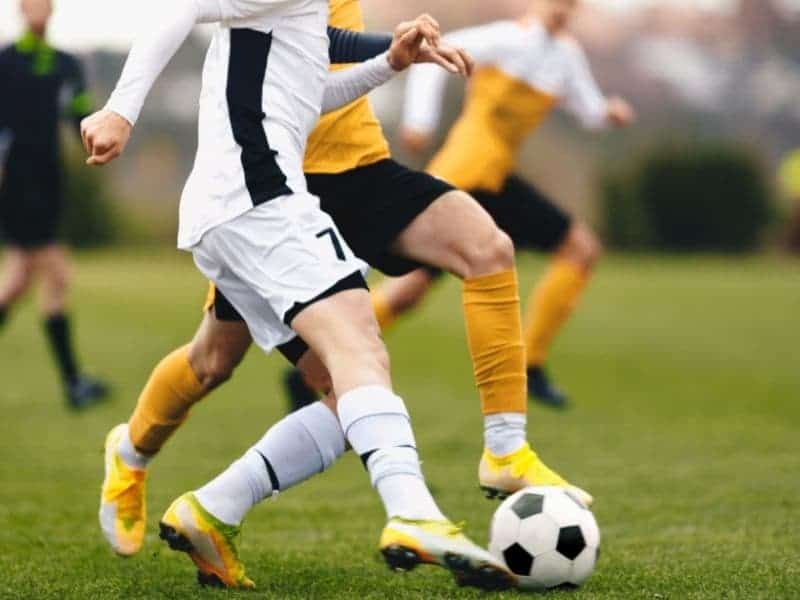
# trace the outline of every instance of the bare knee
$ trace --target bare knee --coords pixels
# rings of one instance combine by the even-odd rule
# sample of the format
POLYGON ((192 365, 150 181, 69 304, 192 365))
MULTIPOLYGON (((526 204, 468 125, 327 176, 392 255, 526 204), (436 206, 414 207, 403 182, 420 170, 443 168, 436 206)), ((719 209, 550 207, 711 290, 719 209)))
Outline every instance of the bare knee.
POLYGON ((601 242, 589 227, 581 223, 578 223, 571 226, 566 238, 556 253, 558 257, 575 263, 581 266, 587 270, 592 270, 603 254, 603 248, 601 242))
POLYGON ((462 192, 452 192, 461 204, 459 210, 466 220, 463 234, 450 243, 458 256, 460 269, 453 272, 464 279, 508 270, 514 267, 514 245, 509 236, 500 229, 488 213, 470 196, 462 192))
POLYGON ((29 288, 33 280, 34 270, 32 261, 25 259, 21 259, 10 264, 5 275, 5 281, 1 293, 0 303, 7 304, 12 303, 21 297, 29 288))
POLYGON ((220 386, 231 378, 235 369, 241 363, 242 355, 232 353, 225 345, 210 343, 205 344, 193 342, 189 350, 189 362, 198 380, 206 391, 210 391, 220 386))

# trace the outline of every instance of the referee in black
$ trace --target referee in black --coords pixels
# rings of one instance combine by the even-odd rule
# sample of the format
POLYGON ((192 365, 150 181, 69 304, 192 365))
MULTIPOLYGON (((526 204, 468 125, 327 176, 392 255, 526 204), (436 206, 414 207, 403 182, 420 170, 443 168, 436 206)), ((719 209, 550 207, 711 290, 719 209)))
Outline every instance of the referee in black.
POLYGON ((0 50, 0 186, 0 228, 7 248, 0 289, 0 330, 14 304, 37 279, 40 285, 44 328, 58 366, 69 407, 79 409, 91 405, 107 395, 106 385, 82 374, 73 349, 69 321, 65 311, 69 274, 68 250, 58 241, 58 230, 62 207, 62 175, 60 163, 59 122, 65 117, 73 120, 78 131, 80 119, 89 114, 92 108, 80 64, 75 58, 48 45, 45 39, 47 25, 52 12, 52 0, 21 0, 20 5, 28 30, 14 45, 0 50))

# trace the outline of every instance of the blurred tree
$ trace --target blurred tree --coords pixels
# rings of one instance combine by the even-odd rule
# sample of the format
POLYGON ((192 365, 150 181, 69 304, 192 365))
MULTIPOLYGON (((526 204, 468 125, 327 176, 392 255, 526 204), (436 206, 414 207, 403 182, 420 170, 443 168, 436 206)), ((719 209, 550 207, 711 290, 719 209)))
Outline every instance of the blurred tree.
POLYGON ((108 245, 119 240, 123 223, 117 204, 109 192, 109 187, 102 171, 85 166, 83 154, 70 147, 64 157, 65 193, 65 202, 61 233, 64 240, 74 247, 94 247, 108 245))
POLYGON ((782 163, 779 173, 779 178, 783 192, 790 201, 792 214, 786 238, 787 247, 792 253, 800 254, 800 149, 789 154, 782 163))
POLYGON ((756 248, 773 212, 770 189, 760 163, 748 152, 737 146, 724 143, 688 143, 664 146, 647 153, 629 169, 609 172, 604 178, 603 191, 608 243, 621 248, 644 248, 672 251, 712 251, 743 252, 756 248))

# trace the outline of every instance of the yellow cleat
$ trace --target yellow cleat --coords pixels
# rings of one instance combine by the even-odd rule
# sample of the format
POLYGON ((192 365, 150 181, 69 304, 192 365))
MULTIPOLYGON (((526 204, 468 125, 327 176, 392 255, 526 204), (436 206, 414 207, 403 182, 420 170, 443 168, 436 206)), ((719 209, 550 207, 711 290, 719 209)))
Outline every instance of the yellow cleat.
POLYGON ((192 493, 187 493, 175 500, 165 513, 160 522, 160 536, 169 546, 173 550, 187 553, 198 569, 197 577, 200 584, 219 587, 255 589, 255 583, 246 576, 244 566, 239 560, 236 542, 240 534, 240 527, 226 524, 215 517, 203 508, 192 493))
POLYGON ((105 478, 102 486, 99 516, 100 525, 104 535, 114 551, 121 556, 130 556, 135 554, 141 549, 144 538, 146 518, 145 483, 147 474, 145 470, 130 468, 123 462, 117 450, 121 438, 127 430, 127 424, 122 424, 113 428, 106 437, 105 446, 105 478))
POLYGON ((516 586, 516 577, 500 562, 487 551, 475 544, 463 534, 461 528, 448 521, 433 521, 411 520, 395 517, 390 520, 383 531, 379 545, 386 562, 391 569, 399 571, 410 571, 420 564, 430 564, 444 567, 453 573, 458 585, 475 587, 485 590, 501 590, 516 586))
POLYGON ((479 480, 481 489, 485 492, 488 498, 498 498, 503 499, 515 492, 528 486, 553 486, 565 488, 578 501, 588 507, 593 503, 593 497, 586 491, 576 486, 570 484, 562 477, 548 467, 526 443, 523 447, 511 454, 502 457, 494 455, 489 450, 484 450, 479 469, 479 480))

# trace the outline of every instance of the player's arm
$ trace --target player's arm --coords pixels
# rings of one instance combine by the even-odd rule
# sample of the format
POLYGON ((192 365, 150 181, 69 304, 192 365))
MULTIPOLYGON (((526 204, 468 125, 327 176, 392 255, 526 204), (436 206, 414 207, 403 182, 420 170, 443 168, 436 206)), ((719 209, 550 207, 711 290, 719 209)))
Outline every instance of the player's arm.
POLYGON ((82 140, 89 155, 87 165, 104 165, 120 155, 127 144, 131 131, 137 120, 146 97, 158 77, 188 36, 195 24, 219 21, 224 17, 217 0, 171 0, 160 4, 162 11, 150 19, 151 28, 134 42, 119 80, 105 108, 83 120, 81 127, 82 140))
POLYGON ((393 37, 390 33, 370 33, 358 32, 329 26, 328 29, 330 62, 334 64, 344 64, 364 62, 388 51, 392 43, 393 37))
POLYGON ((635 112, 631 105, 622 98, 614 97, 606 98, 597 84, 593 76, 587 59, 582 49, 576 44, 571 50, 571 65, 565 101, 566 108, 588 129, 601 129, 610 126, 625 127, 636 119, 635 112))
MULTIPOLYGON (((428 146, 441 118, 441 108, 447 73, 430 65, 422 65, 411 68, 407 82, 401 131, 401 139, 406 149, 412 152, 421 152, 428 146)), ((475 64, 480 65, 491 63, 504 48, 502 24, 490 24, 455 31, 447 34, 442 38, 444 43, 464 49, 472 58, 475 64)))
POLYGON ((329 74, 322 105, 322 113, 329 112, 346 105, 386 82, 399 72, 406 69, 415 62, 431 62, 450 72, 467 76, 472 72, 473 62, 464 50, 438 42, 438 26, 427 15, 423 15, 416 20, 402 23, 396 28, 388 51, 349 69, 329 74))

